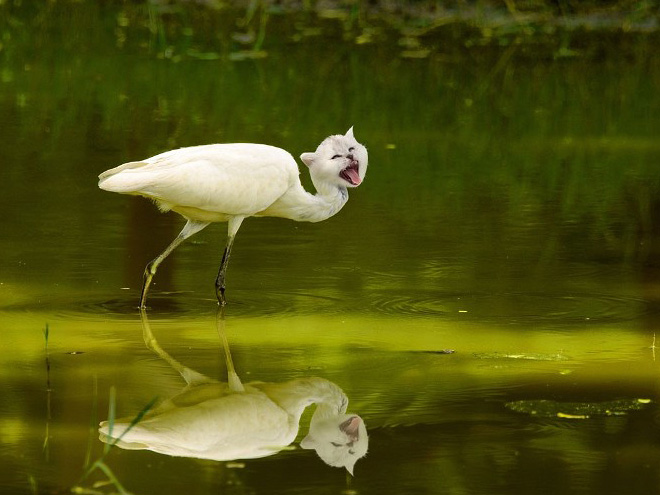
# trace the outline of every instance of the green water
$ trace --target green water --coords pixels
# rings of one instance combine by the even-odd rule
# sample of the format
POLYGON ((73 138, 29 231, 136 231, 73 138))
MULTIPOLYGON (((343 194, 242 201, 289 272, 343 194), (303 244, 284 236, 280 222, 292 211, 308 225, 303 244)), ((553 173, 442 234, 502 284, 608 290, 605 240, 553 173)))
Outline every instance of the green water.
MULTIPOLYGON (((305 15, 268 18, 263 58, 233 61, 241 47, 230 35, 236 28, 236 15, 198 7, 166 14, 153 8, 54 3, 46 7, 1 5, 0 173, 0 375, 0 493, 67 493, 75 486, 110 494, 117 488, 93 485, 106 477, 98 470, 81 482, 85 467, 104 453, 95 428, 106 417, 113 386, 118 416, 137 415, 155 396, 165 400, 186 385, 174 369, 145 346, 137 306, 143 268, 176 234, 184 223, 176 214, 161 215, 148 201, 99 191, 96 176, 108 168, 176 147, 215 142, 261 142, 285 148, 295 156, 314 149, 323 137, 355 127, 355 136, 369 148, 369 174, 338 215, 317 225, 263 218, 246 220, 237 237, 228 274, 226 330, 237 371, 243 381, 283 382, 302 377, 320 376, 341 386, 369 430, 369 454, 357 462, 353 479, 297 446, 266 458, 225 463, 114 448, 104 461, 130 493, 403 493, 407 494, 660 493, 659 367, 653 346, 660 306, 660 96, 660 68, 655 34, 572 32, 553 41, 516 42, 516 34, 494 41, 484 35, 447 28, 419 38, 430 54, 423 58, 401 57, 407 42, 391 27, 329 19, 312 23, 305 15), (357 43, 346 32, 358 34, 375 32, 373 43, 357 43)), ((226 377, 224 354, 216 329, 214 280, 224 244, 225 225, 214 225, 192 238, 161 265, 150 295, 150 324, 162 347, 184 365, 218 380, 226 377)), ((258 33, 259 13, 249 24, 258 33)), ((306 433, 306 414, 298 440, 306 433)))

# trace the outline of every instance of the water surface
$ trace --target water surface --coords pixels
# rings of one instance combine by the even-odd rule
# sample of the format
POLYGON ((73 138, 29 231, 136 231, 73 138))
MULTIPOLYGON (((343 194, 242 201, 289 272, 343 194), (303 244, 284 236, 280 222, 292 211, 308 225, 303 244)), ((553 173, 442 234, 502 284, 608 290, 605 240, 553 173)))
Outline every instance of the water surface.
MULTIPOLYGON (((144 346, 137 306, 143 266, 175 236, 184 222, 174 214, 162 215, 146 200, 110 194, 96 188, 96 176, 105 169, 179 146, 226 141, 265 142, 298 154, 314 149, 323 137, 355 127, 355 134, 370 150, 370 173, 338 216, 318 224, 301 224, 279 219, 247 219, 237 238, 228 275, 227 333, 237 371, 244 381, 280 382, 315 375, 338 384, 350 399, 349 410, 363 417, 370 435, 369 454, 357 463, 353 479, 297 446, 267 458, 224 463, 113 448, 104 461, 130 493, 219 493, 603 493, 653 494, 659 492, 658 370, 654 346, 659 308, 659 160, 660 70, 647 37, 568 37, 575 56, 553 56, 547 45, 470 46, 443 33, 421 40, 432 48, 428 58, 403 58, 398 36, 389 34, 376 43, 337 42, 338 25, 324 23, 321 37, 296 37, 275 17, 265 42, 266 58, 233 62, 235 22, 221 15, 207 26, 191 13, 194 30, 186 39, 182 17, 150 17, 145 9, 57 5, 45 13, 13 8, 3 29, 13 40, 3 45, 0 93, 3 168, 0 279, 0 371, 5 385, 0 407, 2 493, 61 493, 105 479, 99 471, 81 482, 86 465, 104 453, 95 428, 107 417, 112 387, 118 416, 136 415, 155 397, 168 398, 185 385, 174 369, 144 346), (152 19, 162 19, 163 34, 148 28, 152 19)), ((152 328, 162 347, 184 365, 217 379, 225 379, 224 356, 215 326, 214 276, 222 254, 225 226, 216 225, 195 236, 161 266, 150 296, 152 328)))

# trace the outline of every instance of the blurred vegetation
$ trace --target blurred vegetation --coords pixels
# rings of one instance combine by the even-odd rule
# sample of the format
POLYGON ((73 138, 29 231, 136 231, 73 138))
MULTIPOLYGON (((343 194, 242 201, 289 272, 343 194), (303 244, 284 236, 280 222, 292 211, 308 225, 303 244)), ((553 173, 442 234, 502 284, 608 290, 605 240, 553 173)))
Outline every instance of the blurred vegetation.
POLYGON ((45 38, 59 31, 70 34, 58 43, 60 49, 97 50, 97 45, 76 43, 90 22, 103 22, 104 28, 96 37, 113 34, 114 45, 106 45, 106 50, 138 48, 162 58, 178 61, 184 58, 215 59, 221 56, 236 60, 265 57, 263 49, 293 42, 312 41, 325 36, 361 45, 396 39, 402 57, 424 58, 449 48, 460 49, 476 46, 506 46, 511 44, 546 45, 553 57, 586 55, 571 44, 571 35, 590 34, 592 42, 598 34, 618 35, 627 34, 648 35, 659 31, 660 7, 652 0, 586 1, 557 0, 449 1, 409 0, 381 1, 342 0, 335 1, 309 0, 295 1, 259 0, 227 1, 219 0, 179 1, 157 0, 132 2, 107 0, 103 2, 72 0, 56 0, 48 2, 31 2, 23 0, 2 0, 0 6, 4 19, 2 48, 4 52, 39 31, 41 35, 31 43, 34 49, 40 48, 45 38))
MULTIPOLYGON (((552 261, 614 260, 651 265, 660 249, 660 175, 658 171, 660 116, 657 5, 653 2, 281 2, 173 2, 9 1, 0 2, 0 110, 2 114, 0 155, 6 177, 0 207, 15 213, 3 219, 8 235, 0 240, 12 273, 20 273, 25 260, 51 280, 92 284, 102 269, 97 237, 116 247, 129 223, 113 217, 119 199, 95 190, 95 175, 111 166, 178 146, 227 141, 264 142, 284 147, 296 155, 315 147, 319 138, 356 124, 356 135, 368 145, 372 164, 367 183, 352 195, 343 220, 305 231, 323 237, 327 259, 304 248, 279 263, 297 281, 317 277, 307 267, 344 260, 373 272, 407 274, 404 284, 446 283, 427 266, 432 260, 457 259, 482 284, 486 265, 497 284, 509 278, 513 287, 529 265, 547 264, 537 280, 540 285, 557 267, 552 261), (356 232, 378 241, 383 256, 374 258, 368 250, 354 250, 341 238, 356 232), (48 240, 55 240, 66 263, 52 265, 48 240), (507 253, 498 264, 489 263, 495 253, 507 253), (18 238, 30 247, 15 249, 18 238)), ((158 220, 155 211, 149 220, 159 234, 151 248, 131 249, 137 262, 129 271, 139 279, 141 266, 174 233, 166 226, 179 220, 158 220)), ((249 236, 263 237, 247 224, 239 241, 244 257, 238 257, 233 270, 264 251, 250 245, 249 236)), ((279 224, 270 231, 286 238, 297 226, 279 224)), ((337 277, 338 292, 360 276, 337 277)), ((206 255, 214 257, 216 246, 209 246, 206 255)), ((351 288, 360 292, 365 280, 351 288)), ((138 218, 132 209, 126 218, 138 218)))

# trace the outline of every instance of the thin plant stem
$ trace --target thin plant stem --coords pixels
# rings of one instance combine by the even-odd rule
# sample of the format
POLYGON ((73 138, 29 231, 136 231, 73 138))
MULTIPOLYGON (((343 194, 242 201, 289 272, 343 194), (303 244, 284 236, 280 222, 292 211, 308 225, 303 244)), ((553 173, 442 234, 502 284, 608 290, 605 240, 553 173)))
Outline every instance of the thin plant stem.
POLYGON ((114 474, 110 468, 103 462, 99 462, 97 466, 100 470, 104 472, 110 481, 117 489, 123 495, 131 495, 123 486, 118 479, 114 474))
POLYGON ((98 422, 98 378, 95 374, 93 388, 93 395, 92 412, 90 418, 90 423, 89 427, 90 431, 85 459, 84 461, 83 468, 86 469, 90 464, 91 460, 91 456, 93 444, 94 435, 98 422))
MULTIPOLYGON (((110 448, 117 444, 133 427, 141 421, 144 416, 154 405, 158 399, 158 397, 154 397, 135 417, 123 433, 105 446, 103 454, 86 469, 81 478, 78 484, 82 483, 90 474, 101 465, 110 451, 110 448)), ((108 433, 108 437, 112 437, 111 435, 115 419, 115 403, 114 405, 115 397, 114 387, 111 387, 110 394, 110 399, 108 421, 109 426, 108 433)))
POLYGON ((52 416, 51 401, 52 390, 50 372, 49 341, 49 326, 47 322, 43 331, 45 343, 44 343, 46 370, 46 415, 46 428, 43 445, 42 446, 42 452, 44 453, 46 462, 49 462, 49 448, 50 428, 50 424, 52 416))
POLYGON ((262 5, 259 26, 257 37, 253 46, 253 51, 257 52, 261 50, 265 38, 266 32, 266 27, 269 15, 266 9, 262 5))

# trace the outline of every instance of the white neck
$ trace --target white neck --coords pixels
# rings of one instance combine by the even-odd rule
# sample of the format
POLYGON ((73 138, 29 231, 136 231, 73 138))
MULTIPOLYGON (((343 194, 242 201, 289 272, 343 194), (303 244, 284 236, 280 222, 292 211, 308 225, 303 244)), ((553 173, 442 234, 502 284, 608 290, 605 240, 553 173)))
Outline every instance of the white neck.
POLYGON ((327 219, 338 212, 348 200, 348 193, 346 188, 321 184, 315 184, 317 191, 316 196, 304 190, 301 184, 297 183, 275 202, 265 210, 261 212, 256 216, 271 216, 287 218, 297 221, 318 222, 327 219))
POLYGON ((344 413, 348 404, 348 399, 340 388, 333 383, 325 379, 317 377, 309 377, 282 383, 251 384, 258 387, 290 414, 299 420, 305 408, 312 404, 319 404, 326 415, 335 415, 344 413))

